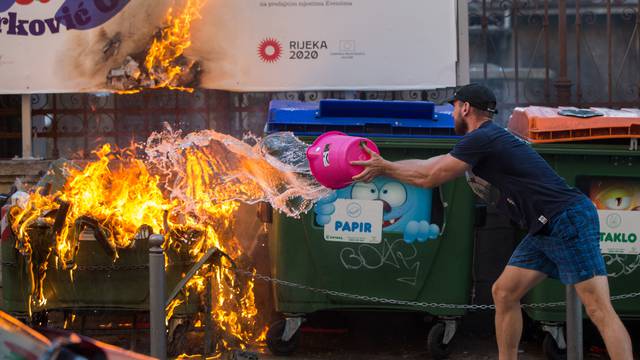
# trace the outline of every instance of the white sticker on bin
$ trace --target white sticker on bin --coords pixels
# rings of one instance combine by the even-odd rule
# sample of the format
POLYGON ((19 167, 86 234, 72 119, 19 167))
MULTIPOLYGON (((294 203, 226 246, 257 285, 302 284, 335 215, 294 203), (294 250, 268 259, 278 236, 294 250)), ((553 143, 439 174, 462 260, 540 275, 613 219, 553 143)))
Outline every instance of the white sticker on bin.
POLYGON ((621 254, 636 255, 640 254, 640 211, 597 210, 600 222, 600 246, 602 254, 621 254))
POLYGON ((327 241, 377 244, 382 242, 383 205, 382 201, 343 199, 339 199, 334 202, 335 207, 335 211, 331 216, 331 220, 324 227, 324 237, 327 241))

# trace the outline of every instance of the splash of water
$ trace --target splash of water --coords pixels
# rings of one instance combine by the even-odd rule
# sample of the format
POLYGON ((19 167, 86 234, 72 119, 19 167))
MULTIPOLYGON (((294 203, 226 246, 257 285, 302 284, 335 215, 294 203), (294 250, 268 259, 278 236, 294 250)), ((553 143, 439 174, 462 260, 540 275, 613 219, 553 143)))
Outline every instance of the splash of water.
POLYGON ((308 211, 316 200, 327 195, 330 190, 320 185, 311 175, 305 153, 307 145, 302 142, 291 133, 275 133, 260 139, 249 135, 242 140, 211 130, 205 130, 188 134, 184 137, 181 132, 168 129, 161 132, 153 133, 146 142, 145 150, 147 157, 145 161, 151 172, 157 173, 161 179, 161 183, 171 200, 177 200, 180 207, 179 211, 192 214, 203 208, 200 202, 207 201, 216 203, 236 201, 252 204, 263 201, 268 202, 276 209, 291 217, 299 217, 300 214, 308 211))

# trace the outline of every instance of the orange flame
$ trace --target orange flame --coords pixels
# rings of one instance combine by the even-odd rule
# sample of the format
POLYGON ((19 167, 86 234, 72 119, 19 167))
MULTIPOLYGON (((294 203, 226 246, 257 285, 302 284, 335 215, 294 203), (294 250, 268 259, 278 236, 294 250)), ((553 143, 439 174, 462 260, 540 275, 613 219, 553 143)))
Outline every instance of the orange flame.
POLYGON ((111 152, 111 148, 107 143, 96 154, 100 160, 91 163, 81 170, 69 169, 71 180, 67 183, 60 199, 71 203, 72 205, 68 214, 66 225, 60 235, 57 249, 63 263, 69 260, 67 239, 72 226, 81 215, 89 215, 109 230, 108 242, 116 249, 130 247, 136 234, 143 225, 151 227, 153 232, 158 233, 163 229, 163 215, 165 211, 170 209, 172 204, 166 200, 158 187, 158 177, 150 175, 143 162, 126 153, 120 156, 111 152))
MULTIPOLYGON (((12 208, 12 227, 19 239, 16 247, 25 254, 31 254, 33 241, 31 231, 35 223, 42 222, 49 227, 54 223, 46 215, 60 208, 60 201, 70 204, 66 219, 52 247, 53 260, 57 266, 72 270, 77 249, 78 221, 88 218, 97 222, 107 241, 114 251, 114 261, 117 261, 117 250, 132 247, 142 228, 147 227, 154 233, 164 233, 167 238, 165 245, 167 251, 179 246, 188 246, 188 252, 195 263, 209 249, 216 247, 234 259, 242 255, 242 247, 233 234, 238 201, 217 199, 235 199, 237 190, 247 193, 260 190, 254 187, 213 186, 211 182, 215 172, 225 170, 215 166, 214 155, 188 148, 185 152, 184 163, 177 164, 182 169, 167 169, 157 176, 158 170, 135 157, 134 149, 114 152, 108 144, 94 152, 98 159, 78 170, 67 166, 68 178, 63 189, 51 195, 32 194, 24 209, 12 208), (170 181, 176 178, 165 174, 181 173, 179 184, 185 188, 189 203, 185 199, 169 198, 170 181), (200 234, 187 242, 173 235, 180 233, 200 234)), ((213 296, 211 316, 214 324, 226 335, 221 341, 222 348, 242 348, 260 344, 263 340, 264 328, 257 323, 258 310, 255 304, 253 279, 238 278, 227 258, 221 258, 219 266, 206 265, 187 283, 186 290, 205 295, 205 281, 210 278, 213 296)), ((184 300, 175 299, 167 308, 167 320, 176 312, 184 300)), ((37 297, 40 303, 45 300, 40 290, 37 297)))
POLYGON ((154 40, 147 54, 145 61, 145 65, 150 77, 155 81, 155 87, 160 88, 166 87, 191 92, 193 89, 178 86, 181 74, 193 65, 194 61, 188 61, 184 64, 179 64, 177 60, 181 57, 186 49, 191 46, 191 29, 193 20, 201 18, 200 11, 207 0, 187 0, 186 4, 179 15, 174 16, 172 7, 167 11, 166 21, 169 25, 162 30, 160 36, 154 40))
POLYGON ((139 89, 133 89, 131 90, 119 90, 114 92, 117 94, 124 95, 128 95, 140 93, 142 91, 139 89))

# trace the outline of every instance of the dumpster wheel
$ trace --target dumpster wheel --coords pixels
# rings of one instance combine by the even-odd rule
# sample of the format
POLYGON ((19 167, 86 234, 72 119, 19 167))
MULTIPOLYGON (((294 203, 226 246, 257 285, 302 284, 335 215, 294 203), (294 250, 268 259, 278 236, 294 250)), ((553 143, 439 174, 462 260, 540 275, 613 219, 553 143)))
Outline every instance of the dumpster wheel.
POLYGON ((285 331, 286 323, 286 319, 282 319, 275 322, 270 325, 266 336, 266 342, 269 349, 274 355, 281 356, 287 356, 292 354, 298 347, 299 333, 297 330, 288 341, 283 340, 283 335, 285 331))
POLYGON ((544 353, 547 359, 552 360, 566 360, 567 356, 566 349, 560 349, 556 341, 550 333, 546 333, 542 344, 544 353))
POLYGON ((444 359, 448 357, 451 353, 451 349, 448 344, 444 344, 445 330, 445 323, 439 322, 434 324, 429 331, 427 340, 428 350, 434 359, 444 359))

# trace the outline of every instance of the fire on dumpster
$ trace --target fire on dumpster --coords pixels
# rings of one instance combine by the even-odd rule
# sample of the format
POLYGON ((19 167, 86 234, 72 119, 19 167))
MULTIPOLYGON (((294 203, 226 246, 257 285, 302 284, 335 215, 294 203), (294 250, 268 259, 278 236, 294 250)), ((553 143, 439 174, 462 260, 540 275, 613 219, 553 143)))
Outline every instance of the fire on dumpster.
MULTIPOLYGON (((135 93, 144 88, 167 88, 186 91, 193 91, 192 87, 197 85, 201 70, 198 62, 188 58, 184 55, 184 51, 191 45, 191 29, 193 20, 200 18, 200 11, 207 0, 186 0, 186 5, 175 14, 173 8, 169 8, 165 19, 166 25, 155 34, 150 45, 144 53, 127 55, 121 66, 110 70, 107 76, 107 81, 109 88, 125 93, 135 93)), ((105 46, 105 51, 110 50, 115 46, 110 43, 105 46)))
MULTIPOLYGON (((117 264, 119 251, 133 247, 144 234, 161 233, 165 235, 165 252, 184 253, 195 263, 210 249, 215 248, 223 255, 214 262, 205 263, 186 284, 186 292, 213 297, 208 315, 217 329, 216 340, 217 351, 240 349, 259 344, 265 339, 266 327, 257 321, 258 312, 254 291, 254 280, 248 275, 239 276, 234 269, 235 265, 253 271, 244 257, 242 246, 232 231, 237 223, 236 213, 240 202, 251 203, 268 200, 275 208, 293 216, 309 209, 314 199, 324 195, 326 190, 315 183, 309 174, 289 163, 283 163, 269 154, 269 149, 287 137, 271 138, 252 144, 209 130, 183 136, 177 132, 166 131, 153 134, 145 144, 121 150, 105 145, 94 152, 96 159, 81 166, 65 166, 66 182, 61 189, 47 192, 37 188, 24 206, 13 206, 10 211, 11 227, 17 238, 16 247, 32 263, 33 305, 42 307, 46 302, 42 290, 47 267, 51 267, 72 273, 76 266, 74 259, 80 246, 79 234, 86 229, 93 229, 96 239, 117 264), (205 292, 206 279, 212 279, 210 295, 205 292)), ((167 307, 167 321, 185 299, 176 297, 167 307)), ((167 255, 164 266, 172 265, 167 255)))

